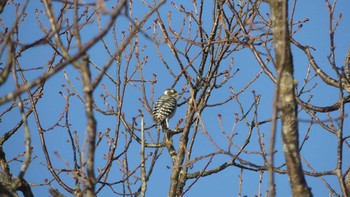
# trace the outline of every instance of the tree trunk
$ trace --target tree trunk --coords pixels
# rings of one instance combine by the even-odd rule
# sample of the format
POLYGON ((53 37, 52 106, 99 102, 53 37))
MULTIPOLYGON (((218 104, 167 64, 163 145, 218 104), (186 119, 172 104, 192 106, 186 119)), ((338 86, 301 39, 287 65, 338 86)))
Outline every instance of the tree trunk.
POLYGON ((304 176, 300 158, 299 147, 298 121, 297 112, 297 105, 294 92, 295 88, 293 73, 293 63, 289 39, 288 22, 288 0, 271 0, 270 4, 272 16, 273 36, 274 48, 276 59, 276 68, 279 78, 277 88, 279 88, 278 95, 278 104, 280 112, 280 116, 282 121, 282 131, 283 147, 286 160, 287 169, 291 187, 292 195, 296 197, 302 196, 306 197, 313 196, 307 184, 304 176))

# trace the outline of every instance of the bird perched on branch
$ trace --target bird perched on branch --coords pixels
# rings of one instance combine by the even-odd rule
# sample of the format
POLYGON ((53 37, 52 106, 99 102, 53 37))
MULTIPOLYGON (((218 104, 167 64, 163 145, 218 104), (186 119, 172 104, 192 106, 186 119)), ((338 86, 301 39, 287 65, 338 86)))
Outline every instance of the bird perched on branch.
POLYGON ((166 124, 166 128, 169 128, 169 119, 173 117, 176 111, 177 105, 177 101, 180 97, 180 94, 177 93, 176 90, 172 89, 166 89, 163 94, 157 101, 152 111, 153 119, 156 125, 161 125, 162 129, 166 129, 164 127, 166 124))

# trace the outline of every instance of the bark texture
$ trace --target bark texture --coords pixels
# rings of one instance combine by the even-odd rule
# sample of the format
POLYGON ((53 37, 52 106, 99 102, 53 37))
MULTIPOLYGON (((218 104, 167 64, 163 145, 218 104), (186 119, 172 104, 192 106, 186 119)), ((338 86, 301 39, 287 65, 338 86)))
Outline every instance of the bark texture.
POLYGON ((278 94, 278 103, 282 125, 282 130, 283 148, 286 160, 287 169, 293 196, 303 196, 307 197, 312 195, 311 191, 306 182, 301 163, 299 148, 298 120, 297 111, 297 105, 294 92, 295 88, 293 73, 293 62, 290 45, 288 26, 288 0, 271 0, 270 4, 272 16, 273 34, 273 38, 276 60, 276 68, 279 79, 277 85, 279 89, 278 94))

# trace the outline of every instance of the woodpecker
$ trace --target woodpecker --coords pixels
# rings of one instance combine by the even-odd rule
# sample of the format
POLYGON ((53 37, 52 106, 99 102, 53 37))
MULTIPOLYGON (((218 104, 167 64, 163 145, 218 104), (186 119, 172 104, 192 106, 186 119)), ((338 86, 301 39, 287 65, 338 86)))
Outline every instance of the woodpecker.
POLYGON ((177 105, 177 100, 179 99, 180 95, 173 89, 166 89, 163 94, 157 101, 152 111, 153 119, 156 125, 161 125, 162 129, 164 129, 163 125, 164 125, 165 122, 167 128, 169 128, 169 119, 173 117, 176 111, 177 105))

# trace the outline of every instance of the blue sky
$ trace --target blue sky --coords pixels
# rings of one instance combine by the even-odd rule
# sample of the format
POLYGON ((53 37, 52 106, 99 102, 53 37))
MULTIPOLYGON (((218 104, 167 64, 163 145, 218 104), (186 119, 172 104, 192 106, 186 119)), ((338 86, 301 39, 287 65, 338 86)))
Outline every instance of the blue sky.
MULTIPOLYGON (((320 67, 326 71, 330 76, 335 77, 335 73, 331 68, 327 60, 329 53, 329 17, 325 2, 298 1, 294 17, 295 21, 308 18, 309 22, 303 25, 302 29, 294 35, 295 39, 305 45, 313 46, 316 50, 312 52, 320 67)), ((305 144, 301 153, 316 171, 334 170, 336 163, 336 140, 335 136, 322 129, 319 125, 313 124, 309 134, 309 139, 305 144)), ((229 167, 223 171, 208 177, 202 178, 187 192, 187 196, 236 196, 239 191, 239 181, 240 169, 236 167, 229 167)), ((230 96, 229 85, 238 93, 261 69, 249 49, 244 49, 227 58, 222 64, 229 64, 230 58, 234 58, 233 69, 241 69, 232 80, 221 89, 212 91, 213 96, 209 100, 209 104, 221 101, 230 96)), ((62 85, 69 86, 64 77, 62 70, 47 81, 43 97, 39 102, 38 109, 43 128, 49 128, 58 120, 64 109, 65 101, 58 91, 68 94, 62 85)), ((144 68, 144 77, 151 80, 156 73, 158 81, 155 85, 155 97, 151 98, 152 94, 147 94, 149 101, 159 97, 165 89, 172 85, 173 79, 162 64, 155 50, 153 42, 139 34, 140 48, 144 47, 139 56, 147 59, 144 68)), ((221 114, 225 131, 230 132, 234 127, 235 113, 241 113, 236 102, 230 102, 226 105, 205 110, 202 115, 206 129, 210 135, 224 150, 229 144, 220 131, 220 126, 217 116, 221 114)), ((274 85, 266 75, 262 74, 260 78, 239 97, 246 111, 254 100, 252 90, 261 96, 261 101, 259 105, 259 121, 265 120, 271 117, 274 85)), ((55 168, 64 168, 68 166, 61 158, 54 154, 55 150, 67 161, 71 162, 72 154, 69 139, 65 128, 57 127, 53 130, 45 132, 47 143, 55 168)), ((337 3, 335 16, 342 12, 342 17, 335 35, 337 65, 342 66, 350 42, 348 34, 350 27, 350 1, 342 0, 337 3)), ((147 196, 166 196, 168 192, 171 162, 168 152, 164 150, 148 183, 147 196)), ((29 168, 26 177, 30 183, 37 184, 42 183, 45 178, 51 177, 45 166, 46 161, 42 154, 40 142, 33 115, 29 119, 34 151, 33 155, 37 156, 29 168)), ((27 15, 20 27, 19 32, 20 43, 31 43, 43 35, 36 19, 35 9, 39 10, 41 21, 47 28, 48 22, 40 11, 45 9, 39 2, 30 2, 27 11, 27 15)), ((45 45, 34 48, 23 53, 18 60, 23 68, 32 68, 46 65, 53 51, 45 45)), ((78 131, 80 144, 84 143, 84 135, 86 122, 83 103, 74 95, 71 99, 69 118, 71 129, 78 131)), ((138 100, 142 96, 132 83, 127 88, 126 100, 124 108, 126 119, 130 121, 132 117, 138 115, 139 108, 146 114, 145 121, 148 126, 152 124, 150 116, 138 100)), ((319 84, 311 91, 314 96, 311 103, 317 105, 331 105, 338 99, 338 90, 327 86, 318 79, 310 81, 309 88, 315 83, 319 84)), ((244 170, 242 195, 252 196, 258 193, 259 179, 260 173, 244 170)), ((295 77, 298 81, 300 86, 305 78, 308 62, 304 54, 292 45, 295 70, 295 77)), ((215 152, 214 146, 209 141, 204 132, 198 132, 192 158, 215 152)), ((4 145, 8 159, 13 158, 24 150, 23 140, 25 135, 20 131, 4 145)), ((169 12, 174 16, 170 26, 175 29, 181 25, 183 14, 179 14, 169 1, 159 9, 165 23, 169 12)), ((104 48, 103 44, 100 42, 89 50, 90 59, 99 66, 103 66, 107 61, 109 57, 104 48)), ((110 127, 113 133, 117 124, 114 116, 107 116, 95 112, 99 132, 104 132, 110 127)), ((329 191, 319 178, 310 177, 306 176, 309 185, 312 189, 314 196, 328 196, 329 191)), ((0 123, 1 134, 10 129, 20 120, 20 114, 16 110, 4 116, 0 123)), ((110 93, 115 93, 114 84, 105 77, 94 93, 95 101, 100 108, 106 109, 99 95, 105 93, 101 84, 105 84, 110 93)), ((276 174, 277 192, 278 196, 291 196, 287 176, 276 174)), ((140 163, 138 143, 133 143, 127 155, 131 170, 140 163)), ((238 145, 242 145, 247 135, 248 130, 243 121, 239 123, 235 129, 237 134, 232 140, 238 145)), ((169 48, 165 44, 161 46, 162 54, 170 65, 176 72, 180 71, 169 48)), ((1 15, 2 22, 11 27, 14 20, 14 7, 10 4, 1 15)), ((65 69, 78 92, 82 94, 81 83, 77 78, 79 74, 71 65, 65 69)), ((96 167, 103 167, 105 161, 102 156, 106 153, 107 142, 103 141, 96 151, 96 167)), ((83 40, 87 41, 99 32, 95 23, 87 26, 82 33, 83 40)), ((142 18, 148 10, 145 6, 135 1, 133 8, 133 18, 142 18)), ((284 161, 280 134, 277 135, 277 151, 275 165, 280 166, 284 161)), ((228 156, 220 155, 214 157, 207 169, 213 168, 229 160, 228 156)), ((247 151, 259 151, 257 132, 255 129, 250 144, 246 147, 247 151)), ((185 116, 187 105, 183 105, 178 110, 170 124, 173 128, 177 121, 185 116)), ((241 154, 242 158, 261 165, 263 160, 260 156, 253 154, 241 154)), ((117 19, 117 32, 128 31, 128 25, 124 16, 117 19)), ((9 79, 1 88, 0 97, 14 89, 13 80, 9 79)), ((326 176, 325 180, 340 194, 339 182, 334 177, 326 176)), ((259 127, 259 132, 264 133, 266 145, 268 141, 271 125, 267 124, 259 127)), ((112 180, 120 179, 119 163, 115 163, 110 175, 112 180)), ((143 28, 146 33, 151 35, 153 22, 157 15, 153 15, 143 28)), ((263 196, 268 188, 268 173, 264 171, 261 191, 263 196)), ((308 121, 304 121, 299 124, 300 137, 303 138, 309 125, 308 121)), ((111 31, 105 38, 110 50, 114 52, 115 48, 111 31)), ((204 160, 193 165, 191 172, 202 169, 209 160, 204 160)), ((21 163, 14 161, 11 165, 11 171, 14 175, 18 174, 21 163)), ((33 190, 35 194, 47 196, 40 192, 47 192, 47 187, 35 186, 33 190)), ((27 74, 27 80, 33 80, 43 72, 39 70, 27 74)), ((62 173, 62 177, 73 187, 74 182, 70 176, 62 173)), ((207 16, 204 26, 208 32, 211 27, 211 18, 207 16)), ((182 78, 175 87, 179 91, 187 84, 182 78)), ((344 135, 349 135, 349 118, 345 120, 344 135)), ((311 120, 305 112, 301 112, 298 117, 303 120, 311 120)), ((121 152, 126 141, 120 140, 120 146, 117 150, 117 154, 121 152)), ((110 75, 115 78, 115 66, 107 70, 110 75)), ((345 168, 350 165, 350 159, 345 156, 344 163, 345 168)), ((129 68, 135 68, 137 61, 133 58, 129 68)), ((106 189, 99 196, 110 194, 112 190, 106 189)), ((1 112, 12 103, 8 103, 0 106, 1 112)), ((319 114, 321 120, 327 120, 327 114, 319 114)), ((195 49, 190 52, 193 58, 199 51, 195 49)), ((187 9, 193 9, 190 3, 183 5, 187 9)), ((108 17, 104 16, 101 23, 106 24, 108 17)), ((111 105, 116 109, 116 103, 109 99, 111 105)), ((173 141, 176 145, 180 137, 176 136, 173 141)), ((261 9, 268 11, 267 5, 262 5, 261 9)), ((334 112, 332 116, 337 117, 340 112, 334 112)), ((6 62, 6 56, 2 56, 1 61, 6 62)), ((344 148, 345 153, 349 154, 349 148, 344 148)), ((186 92, 182 99, 190 97, 186 92)), ((116 185, 115 189, 120 190, 122 186, 116 185)), ((191 184, 193 180, 187 182, 186 188, 191 184)), ((63 191, 54 181, 53 185, 63 191)), ((212 5, 205 8, 209 12, 212 5)), ((147 90, 151 91, 151 86, 147 85, 147 90)), ((236 152, 237 148, 232 148, 232 153, 236 152)), ((57 9, 59 9, 58 3, 54 3, 57 9)), ((193 64, 199 63, 200 57, 193 64)), ((303 162, 304 169, 309 171, 303 162)), ((307 99, 308 94, 301 98, 307 99)), ((135 73, 135 79, 140 77, 135 73)), ((247 118, 252 119, 251 113, 247 118)), ((267 65, 272 69, 272 64, 267 65)), ((147 151, 153 153, 153 149, 147 151)), ((346 112, 350 111, 347 106, 346 112)), ((180 43, 180 47, 185 47, 180 43)), ((97 72, 92 75, 96 76, 97 72)))

